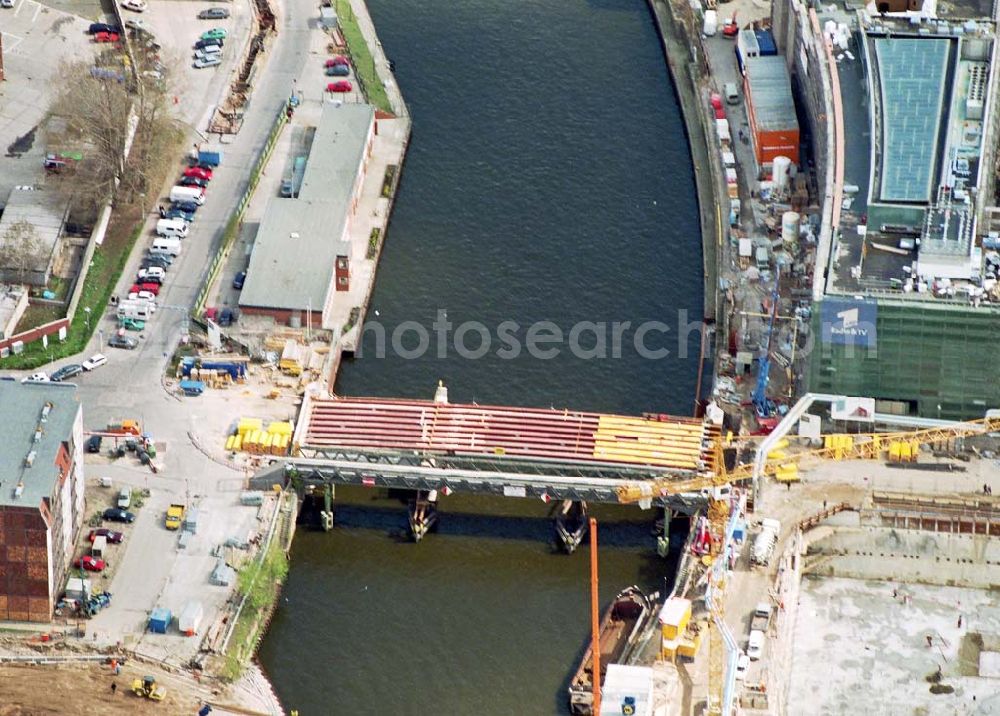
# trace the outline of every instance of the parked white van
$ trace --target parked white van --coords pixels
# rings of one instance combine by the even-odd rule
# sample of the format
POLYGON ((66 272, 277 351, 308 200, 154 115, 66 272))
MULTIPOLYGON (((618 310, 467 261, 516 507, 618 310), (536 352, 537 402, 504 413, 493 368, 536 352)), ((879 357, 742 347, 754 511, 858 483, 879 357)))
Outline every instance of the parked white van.
POLYGON ((205 191, 203 188, 182 186, 173 186, 170 192, 169 198, 171 202, 192 201, 200 205, 204 204, 205 198, 205 191))
POLYGON ((186 238, 188 229, 187 223, 180 219, 159 219, 156 225, 155 231, 157 235, 167 237, 186 238))
POLYGON ((173 237, 156 237, 153 242, 149 250, 153 253, 165 253, 174 256, 178 256, 181 252, 181 244, 180 239, 173 237))

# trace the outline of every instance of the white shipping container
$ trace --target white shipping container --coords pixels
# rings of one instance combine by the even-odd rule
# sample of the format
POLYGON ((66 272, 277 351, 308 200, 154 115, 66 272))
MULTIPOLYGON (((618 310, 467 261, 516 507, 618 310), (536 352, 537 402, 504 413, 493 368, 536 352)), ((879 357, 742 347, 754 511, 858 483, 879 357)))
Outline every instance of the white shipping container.
POLYGON ((715 35, 717 31, 718 19, 716 10, 706 10, 704 16, 703 33, 707 38, 715 35))
POLYGON ((200 602, 192 601, 185 605, 178 621, 179 628, 181 632, 187 635, 192 635, 197 633, 204 615, 204 611, 200 602))

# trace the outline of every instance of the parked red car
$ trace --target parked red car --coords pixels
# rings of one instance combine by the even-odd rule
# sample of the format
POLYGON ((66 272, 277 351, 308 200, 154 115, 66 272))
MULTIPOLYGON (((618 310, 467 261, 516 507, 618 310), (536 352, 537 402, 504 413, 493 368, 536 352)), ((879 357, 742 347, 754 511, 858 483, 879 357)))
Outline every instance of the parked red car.
POLYGON ((117 544, 122 542, 124 538, 124 534, 121 532, 112 530, 105 528, 98 528, 90 531, 88 538, 91 543, 99 536, 103 536, 106 537, 109 543, 117 544))
POLYGON ((145 283, 133 284, 129 290, 129 293, 138 293, 141 291, 147 291, 155 296, 159 294, 160 286, 159 284, 148 282, 143 282, 145 283))
POLYGON ((94 41, 98 43, 117 43, 120 38, 119 34, 114 32, 99 32, 94 34, 94 41))
POLYGON ((342 55, 338 55, 326 60, 324 66, 328 68, 339 65, 350 66, 350 61, 348 57, 342 55))
POLYGON ((74 567, 78 568, 82 567, 85 571, 99 572, 103 571, 106 566, 105 560, 93 557, 93 556, 88 555, 77 559, 73 562, 74 567))
POLYGON ((353 88, 351 82, 344 80, 334 82, 327 85, 327 92, 336 93, 344 93, 352 91, 353 88))
POLYGON ((195 167, 191 167, 185 170, 183 174, 184 177, 193 177, 211 181, 213 174, 212 170, 196 166, 195 167))

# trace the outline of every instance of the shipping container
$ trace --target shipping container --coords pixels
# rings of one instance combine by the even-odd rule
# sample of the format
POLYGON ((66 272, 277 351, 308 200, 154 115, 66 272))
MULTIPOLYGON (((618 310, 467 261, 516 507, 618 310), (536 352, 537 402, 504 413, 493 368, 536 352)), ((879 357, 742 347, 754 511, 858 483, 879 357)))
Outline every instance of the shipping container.
POLYGON ((744 82, 744 92, 754 153, 759 168, 770 165, 777 156, 786 156, 797 166, 799 160, 799 127, 791 90, 790 78, 782 56, 763 56, 747 60, 744 82))
POLYGON ((197 633, 204 615, 204 611, 200 602, 192 601, 185 605, 178 620, 179 628, 181 632, 187 636, 193 636, 197 633))
POLYGON ((754 33, 760 56, 776 56, 778 53, 774 37, 770 30, 756 30, 754 33))
POLYGON ((166 634, 172 620, 172 615, 169 609, 163 608, 154 608, 151 613, 148 623, 148 630, 155 633, 166 634))
POLYGON ((706 10, 704 14, 703 29, 703 35, 710 37, 716 35, 718 24, 718 18, 716 10, 706 10))
POLYGON ((747 29, 739 32, 736 44, 735 51, 738 67, 741 74, 745 74, 745 64, 748 59, 760 56, 760 51, 757 42, 756 35, 753 30, 747 29))

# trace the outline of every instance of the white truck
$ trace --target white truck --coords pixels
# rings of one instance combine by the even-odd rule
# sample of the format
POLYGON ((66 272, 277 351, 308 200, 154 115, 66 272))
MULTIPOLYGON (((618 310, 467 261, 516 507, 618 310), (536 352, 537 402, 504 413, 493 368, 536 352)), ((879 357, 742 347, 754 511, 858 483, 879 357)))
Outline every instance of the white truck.
POLYGON ((781 529, 780 521, 774 519, 766 518, 762 520, 761 531, 754 540, 751 557, 752 564, 763 566, 767 566, 770 560, 781 529))

